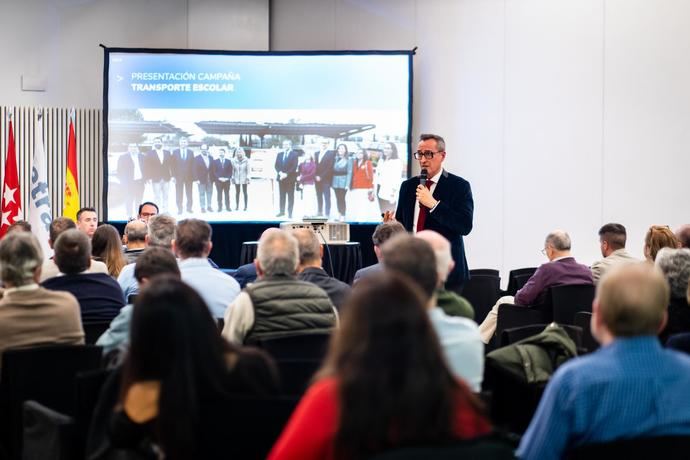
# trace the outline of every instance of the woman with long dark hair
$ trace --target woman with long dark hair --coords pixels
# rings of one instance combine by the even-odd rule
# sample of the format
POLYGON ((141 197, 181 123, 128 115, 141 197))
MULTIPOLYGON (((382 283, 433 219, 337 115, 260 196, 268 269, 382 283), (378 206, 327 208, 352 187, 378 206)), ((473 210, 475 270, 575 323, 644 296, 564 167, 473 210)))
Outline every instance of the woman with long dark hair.
POLYGON ((108 269, 108 273, 116 279, 123 267, 127 264, 127 260, 124 254, 120 234, 114 226, 107 224, 101 224, 95 231, 91 240, 92 252, 92 257, 96 260, 105 263, 108 269))
POLYGON ((269 358, 257 350, 243 349, 232 346, 220 336, 215 322, 202 298, 190 287, 174 277, 157 277, 139 295, 134 306, 130 334, 130 349, 124 363, 120 402, 111 422, 111 440, 115 447, 135 447, 147 440, 161 451, 166 460, 201 458, 221 458, 227 440, 222 433, 224 417, 234 417, 231 413, 219 413, 218 406, 228 395, 266 395, 276 392, 276 377, 275 368, 269 358))
POLYGON ((347 460, 363 459, 381 451, 403 445, 439 443, 458 438, 471 438, 488 433, 491 427, 482 414, 478 402, 464 383, 454 377, 448 367, 424 306, 424 297, 413 281, 402 275, 385 272, 365 279, 357 284, 344 311, 340 329, 335 332, 325 363, 316 380, 299 404, 269 456, 269 460, 299 459, 304 460, 328 459, 347 460))

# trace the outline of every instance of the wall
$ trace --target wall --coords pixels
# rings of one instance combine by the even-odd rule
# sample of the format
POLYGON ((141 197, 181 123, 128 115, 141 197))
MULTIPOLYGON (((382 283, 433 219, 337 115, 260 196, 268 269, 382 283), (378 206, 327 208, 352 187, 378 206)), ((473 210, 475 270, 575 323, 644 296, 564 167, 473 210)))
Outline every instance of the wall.
POLYGON ((576 258, 588 264, 600 257, 597 230, 604 223, 617 220, 628 227, 628 249, 641 258, 645 230, 652 224, 669 224, 673 227, 690 220, 686 199, 690 186, 685 178, 689 169, 690 99, 690 63, 684 58, 690 45, 690 31, 683 22, 690 14, 690 4, 679 0, 455 0, 381 0, 280 0, 271 5, 271 49, 410 49, 416 45, 413 135, 433 130, 447 137, 447 168, 471 181, 475 199, 475 227, 467 242, 469 266, 508 269, 541 264, 544 235, 556 227, 570 231, 576 258), (298 27, 300 10, 310 12, 309 27, 298 27))
POLYGON ((103 52, 99 44, 116 47, 264 50, 268 49, 268 0, 1 0, 0 29, 5 37, 11 37, 11 41, 3 40, 0 44, 0 105, 93 108, 102 108, 103 52), (21 76, 44 82, 45 92, 21 91, 21 76))

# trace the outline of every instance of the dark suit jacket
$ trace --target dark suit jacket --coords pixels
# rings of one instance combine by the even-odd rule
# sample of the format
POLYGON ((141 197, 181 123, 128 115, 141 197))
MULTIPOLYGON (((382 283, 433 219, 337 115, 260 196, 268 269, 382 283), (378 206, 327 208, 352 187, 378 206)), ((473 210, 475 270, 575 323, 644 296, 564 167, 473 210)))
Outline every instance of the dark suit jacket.
POLYGON ((542 264, 527 282, 515 295, 515 304, 527 306, 536 304, 543 303, 548 288, 559 285, 592 284, 592 274, 590 269, 585 265, 577 263, 573 257, 568 257, 543 264, 542 264))
POLYGON ((254 263, 248 263, 237 268, 236 272, 232 275, 236 280, 242 289, 249 283, 254 282, 257 277, 257 273, 256 268, 254 263))
POLYGON ((298 275, 298 279, 312 283, 322 288, 328 295, 331 301, 339 311, 341 307, 345 302, 349 296, 351 289, 349 285, 339 280, 328 275, 326 271, 321 268, 312 267, 308 267, 298 275))
POLYGON ((377 262, 377 263, 370 266, 364 267, 356 271, 352 283, 353 285, 362 279, 368 276, 373 274, 378 273, 383 270, 383 265, 377 262))
POLYGON ((182 160, 180 148, 173 151, 171 162, 171 174, 178 182, 190 182, 194 180, 193 170, 194 160, 194 154, 191 148, 186 148, 186 155, 185 160, 182 160))
POLYGON ((44 288, 57 291, 66 291, 72 293, 79 303, 83 322, 111 320, 119 314, 120 310, 125 304, 124 294, 116 280, 104 273, 83 273, 81 274, 57 276, 46 280, 41 284, 44 288))
MULTIPOLYGON (((126 187, 134 182, 134 162, 130 154, 128 153, 123 154, 118 158, 117 167, 117 174, 121 184, 126 187)), ((144 155, 140 154, 137 156, 140 170, 142 174, 142 179, 145 179, 144 159, 144 155)))
POLYGON ((278 154, 276 158, 275 165, 276 173, 282 172, 287 173, 288 177, 287 176, 286 180, 296 180, 297 174, 297 170, 299 154, 300 153, 296 150, 293 149, 288 152, 283 151, 278 154))
MULTIPOLYGON (((454 286, 465 283, 470 277, 464 249, 463 235, 469 234, 473 225, 473 198, 469 182, 462 178, 443 170, 432 196, 440 202, 434 211, 429 213, 426 219, 425 228, 439 233, 450 241, 452 256, 456 266, 447 279, 447 286, 454 286)), ((416 199, 416 188, 421 180, 416 176, 403 182, 400 188, 396 218, 408 231, 412 231, 414 224, 414 211, 416 199)))
POLYGON ((163 150, 163 162, 161 162, 156 151, 152 149, 146 155, 144 159, 144 178, 148 180, 158 181, 163 180, 168 181, 172 176, 172 156, 170 152, 166 150, 163 150))
POLYGON ((326 183, 330 186, 332 180, 335 158, 335 150, 327 150, 323 155, 323 156, 319 158, 321 152, 316 152, 316 156, 315 158, 317 163, 316 170, 316 176, 320 177, 320 183, 326 183))
POLYGON ((225 158, 223 166, 221 166, 221 160, 217 159, 213 160, 211 167, 212 169, 211 173, 214 180, 218 180, 220 178, 224 178, 231 179, 232 177, 233 169, 231 160, 229 158, 225 158))
POLYGON ((213 158, 208 154, 209 167, 207 169, 204 159, 203 155, 198 155, 194 160, 194 180, 198 180, 200 183, 205 184, 211 183, 213 179, 212 174, 213 158))

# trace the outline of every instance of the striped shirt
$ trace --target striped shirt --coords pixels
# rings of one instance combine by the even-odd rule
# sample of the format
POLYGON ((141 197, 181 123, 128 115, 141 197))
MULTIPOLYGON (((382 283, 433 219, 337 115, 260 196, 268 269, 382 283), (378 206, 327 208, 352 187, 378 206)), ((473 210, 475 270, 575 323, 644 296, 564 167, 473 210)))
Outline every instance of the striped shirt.
POLYGON ((560 459, 569 448, 586 444, 606 442, 626 438, 690 434, 690 356, 662 348, 655 335, 630 338, 620 338, 590 355, 572 360, 557 370, 547 387, 531 423, 520 444, 517 454, 520 459, 560 459))

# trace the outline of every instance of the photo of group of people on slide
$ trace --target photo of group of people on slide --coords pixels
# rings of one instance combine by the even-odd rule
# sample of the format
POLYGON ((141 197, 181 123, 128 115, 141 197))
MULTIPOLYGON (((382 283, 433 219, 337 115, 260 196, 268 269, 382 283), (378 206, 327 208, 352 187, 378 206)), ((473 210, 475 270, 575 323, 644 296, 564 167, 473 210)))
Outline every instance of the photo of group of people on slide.
POLYGON ((108 154, 108 216, 110 220, 127 220, 136 215, 138 204, 148 200, 158 203, 162 212, 188 216, 194 215, 210 221, 254 221, 299 220, 313 218, 353 222, 378 222, 385 211, 396 209, 400 184, 407 176, 407 143, 387 141, 339 140, 318 136, 296 139, 285 136, 274 136, 270 145, 263 147, 232 145, 228 142, 193 141, 187 137, 179 135, 155 136, 142 142, 111 145, 108 154))

